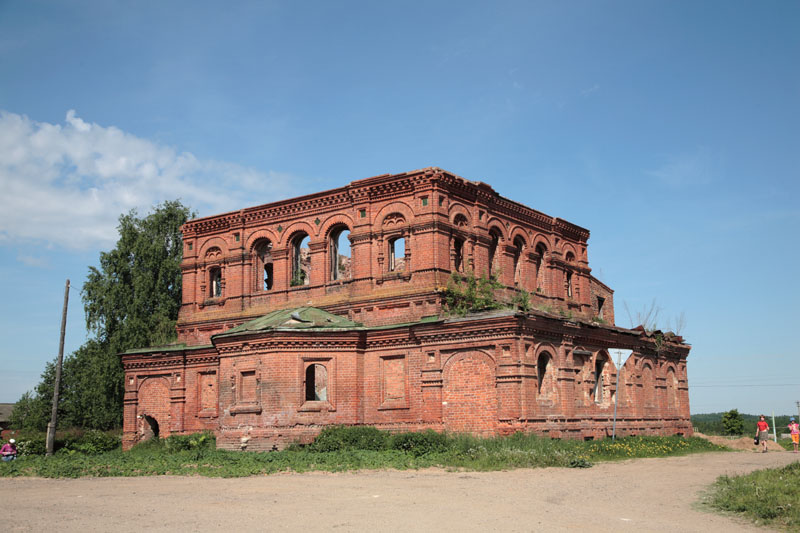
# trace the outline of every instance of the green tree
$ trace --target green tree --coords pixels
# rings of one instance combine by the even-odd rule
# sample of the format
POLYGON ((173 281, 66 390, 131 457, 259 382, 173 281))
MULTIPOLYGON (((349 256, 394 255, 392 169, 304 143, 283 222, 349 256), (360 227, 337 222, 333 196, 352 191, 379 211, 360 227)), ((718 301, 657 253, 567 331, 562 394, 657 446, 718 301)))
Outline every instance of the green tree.
MULTIPOLYGON (((123 374, 119 353, 132 348, 166 344, 174 339, 176 321, 181 301, 181 273, 182 245, 180 227, 193 214, 177 200, 157 205, 150 214, 140 219, 135 211, 120 216, 118 229, 120 237, 114 249, 108 252, 101 252, 99 267, 90 267, 88 277, 81 291, 86 317, 87 329, 93 337, 72 354, 65 358, 59 404, 59 426, 107 429, 120 426, 122 422, 123 374)), ((20 409, 20 416, 13 421, 15 426, 43 430, 50 419, 41 417, 42 406, 49 406, 52 399, 54 366, 49 362, 34 393, 25 393, 14 410, 20 409)))
POLYGON ((744 431, 744 423, 741 415, 736 408, 722 414, 722 424, 726 435, 741 435, 744 431))
POLYGON ((34 389, 35 390, 24 393, 15 405, 10 418, 10 426, 17 429, 35 430, 44 431, 51 417, 53 385, 55 380, 55 362, 47 362, 40 378, 41 380, 34 389))

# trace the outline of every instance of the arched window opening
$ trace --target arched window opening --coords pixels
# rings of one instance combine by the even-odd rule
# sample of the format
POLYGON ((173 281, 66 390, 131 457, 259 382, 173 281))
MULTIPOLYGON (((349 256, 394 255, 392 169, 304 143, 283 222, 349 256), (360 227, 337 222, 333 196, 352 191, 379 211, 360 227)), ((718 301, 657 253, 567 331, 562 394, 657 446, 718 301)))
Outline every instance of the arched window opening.
POLYGON ((393 239, 389 240, 389 260, 388 271, 401 271, 405 269, 405 238, 402 237, 398 237, 393 239))
POLYGON ((495 275, 498 273, 497 262, 497 252, 501 237, 500 233, 496 230, 492 229, 494 230, 490 230, 489 262, 489 275, 495 275))
POLYGON ((655 385, 652 367, 649 365, 644 365, 642 371, 642 382, 644 401, 645 406, 652 407, 655 403, 655 385))
POLYGON ((263 239, 258 242, 255 247, 257 280, 257 289, 263 291, 268 291, 272 289, 274 280, 273 271, 273 261, 271 253, 273 244, 267 239, 263 239))
POLYGON ((305 378, 305 401, 327 401, 327 370, 325 366, 321 364, 313 364, 306 367, 305 378))
POLYGON ((329 252, 330 250, 330 276, 332 281, 350 279, 351 275, 351 257, 349 236, 351 231, 346 227, 340 227, 331 232, 329 252))
POLYGON ((667 372, 667 377, 666 381, 667 389, 667 396, 668 406, 671 410, 677 408, 678 404, 678 398, 677 394, 678 390, 678 382, 673 368, 669 368, 667 372))
POLYGON ((605 360, 599 357, 595 360, 595 367, 594 371, 595 383, 592 392, 592 396, 595 403, 603 403, 604 375, 603 373, 605 365, 605 360))
POLYGON ((222 290, 222 275, 220 267, 214 267, 209 270, 209 294, 210 298, 216 298, 221 296, 222 290))
POLYGON ((546 394, 550 388, 550 383, 552 380, 552 358, 548 352, 542 352, 539 357, 537 363, 538 390, 539 394, 546 394))
POLYGON ((514 255, 513 259, 514 269, 514 280, 515 284, 519 284, 521 275, 522 265, 521 259, 525 246, 525 241, 520 237, 516 237, 513 242, 514 246, 514 255))
POLYGON ((310 281, 310 263, 309 244, 310 238, 306 233, 302 232, 292 239, 291 253, 292 251, 292 266, 290 286, 295 287, 300 286, 309 285, 310 281))
POLYGON ((455 271, 459 272, 463 272, 463 256, 464 240, 456 237, 453 241, 453 266, 455 271))
POLYGON ((541 243, 535 247, 536 259, 536 276, 537 292, 543 292, 545 287, 545 257, 548 249, 541 243))
POLYGON ((568 251, 565 257, 567 263, 573 263, 575 259, 575 257, 573 253, 568 251))

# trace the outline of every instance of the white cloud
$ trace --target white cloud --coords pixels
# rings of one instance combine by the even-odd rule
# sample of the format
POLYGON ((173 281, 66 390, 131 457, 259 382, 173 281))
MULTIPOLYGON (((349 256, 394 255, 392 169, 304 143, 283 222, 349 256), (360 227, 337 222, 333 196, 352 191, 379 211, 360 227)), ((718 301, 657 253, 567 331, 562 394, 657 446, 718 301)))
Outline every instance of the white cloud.
POLYGON ((594 84, 593 86, 582 90, 581 93, 584 97, 588 96, 593 93, 599 90, 600 88, 599 84, 594 84))
POLYGON ((27 254, 20 254, 16 257, 18 261, 26 265, 31 267, 42 268, 50 268, 51 266, 50 260, 44 257, 39 257, 27 254))
POLYGON ((24 116, 0 110, 0 184, 3 193, 0 202, 0 245, 33 240, 73 249, 107 247, 117 240, 116 228, 119 215, 135 207, 143 214, 158 202, 179 198, 203 216, 264 203, 288 196, 291 191, 291 176, 273 172, 264 172, 230 163, 197 159, 194 155, 135 136, 112 126, 106 127, 84 121, 72 110, 68 111, 63 125, 35 122, 24 116))

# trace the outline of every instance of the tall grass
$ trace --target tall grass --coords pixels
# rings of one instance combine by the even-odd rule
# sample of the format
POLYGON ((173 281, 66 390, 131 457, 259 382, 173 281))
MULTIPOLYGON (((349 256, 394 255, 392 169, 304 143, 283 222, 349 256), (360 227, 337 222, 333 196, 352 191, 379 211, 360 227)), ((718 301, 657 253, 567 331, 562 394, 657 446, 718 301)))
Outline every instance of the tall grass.
POLYGON ((741 514, 761 524, 784 527, 793 530, 800 530, 800 462, 794 462, 782 468, 759 470, 746 475, 732 477, 722 476, 714 483, 706 501, 712 507, 719 510, 741 514))
POLYGON ((142 443, 126 453, 118 449, 97 455, 59 454, 49 458, 38 456, 24 456, 13 462, 0 464, 0 476, 80 477, 91 476, 200 475, 214 477, 236 477, 268 474, 285 471, 303 472, 312 470, 337 471, 364 469, 410 469, 434 467, 474 470, 495 470, 554 466, 561 467, 589 467, 593 462, 643 457, 657 457, 727 449, 698 438, 664 437, 627 437, 614 442, 610 440, 592 441, 555 440, 518 433, 510 436, 483 439, 465 435, 445 435, 433 432, 390 434, 371 428, 327 428, 313 444, 305 447, 293 446, 278 452, 236 452, 217 450, 212 434, 178 436, 142 443))

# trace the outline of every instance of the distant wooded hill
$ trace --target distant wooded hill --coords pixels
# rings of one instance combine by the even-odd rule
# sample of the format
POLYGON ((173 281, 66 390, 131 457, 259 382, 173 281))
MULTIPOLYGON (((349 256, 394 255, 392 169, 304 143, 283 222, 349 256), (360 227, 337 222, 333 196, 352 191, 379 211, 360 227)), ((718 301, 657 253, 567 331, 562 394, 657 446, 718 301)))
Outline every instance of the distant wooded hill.
MULTIPOLYGON (((691 420, 695 430, 707 435, 723 435, 725 434, 722 422, 723 411, 718 413, 697 414, 691 415, 691 420)), ((744 423, 744 434, 755 434, 756 423, 761 415, 756 415, 739 413, 744 423)), ((792 415, 775 415, 775 425, 778 435, 788 432, 787 427, 789 420, 792 415)), ((767 415, 767 422, 769 423, 771 432, 773 423, 771 415, 767 415)))

